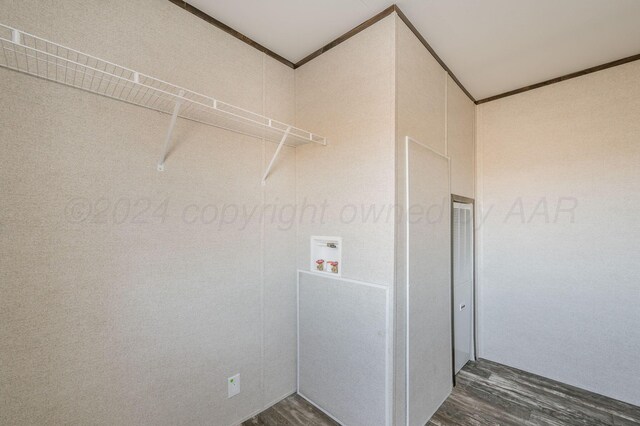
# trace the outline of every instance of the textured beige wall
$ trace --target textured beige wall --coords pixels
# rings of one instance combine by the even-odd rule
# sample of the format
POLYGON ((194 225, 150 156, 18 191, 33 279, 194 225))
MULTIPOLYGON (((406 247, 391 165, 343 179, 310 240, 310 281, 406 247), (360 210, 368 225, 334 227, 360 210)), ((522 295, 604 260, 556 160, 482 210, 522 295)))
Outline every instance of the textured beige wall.
POLYGON ((441 154, 446 156, 446 109, 445 104, 447 75, 444 70, 401 19, 396 16, 397 30, 397 47, 396 58, 397 76, 396 80, 397 92, 397 133, 400 139, 409 136, 441 154))
MULTIPOLYGON (((208 224, 182 215, 190 204, 202 210, 205 205, 259 206, 264 202, 295 203, 295 150, 286 148, 265 188, 259 184, 263 169, 275 147, 269 143, 179 119, 175 134, 176 144, 162 173, 155 171, 168 121, 168 116, 0 68, 0 140, 3 152, 0 161, 0 324, 0 424, 233 424, 295 389, 295 227, 282 230, 279 224, 255 219, 221 226, 220 219, 208 224), (243 375, 241 395, 227 400, 226 377, 236 373, 243 375), (69 209, 74 198, 82 200, 74 211, 69 209), (159 218, 167 199, 165 219, 159 218)), ((291 70, 166 1, 31 1, 0 1, 1 22, 163 79, 284 121, 294 120, 294 76, 291 70)))
POLYGON ((311 235, 343 236, 342 277, 387 285, 393 285, 394 233, 394 130, 395 120, 394 15, 384 19, 296 70, 296 119, 299 126, 312 129, 328 138, 329 146, 304 146, 297 150, 297 194, 299 206, 310 205, 322 210, 322 205, 326 202, 324 217, 319 213, 313 222, 310 209, 306 210, 299 227, 298 238, 298 264, 301 269, 309 269, 309 239, 311 235))
POLYGON ((640 368, 637 361, 640 350, 640 285, 640 229, 637 218, 640 207, 640 60, 628 64, 481 105, 478 110, 479 201, 484 219, 480 229, 480 319, 479 323, 481 356, 640 406, 640 368))
POLYGON ((447 75, 447 153, 451 162, 451 193, 470 198, 475 198, 475 116, 476 106, 451 78, 447 75))

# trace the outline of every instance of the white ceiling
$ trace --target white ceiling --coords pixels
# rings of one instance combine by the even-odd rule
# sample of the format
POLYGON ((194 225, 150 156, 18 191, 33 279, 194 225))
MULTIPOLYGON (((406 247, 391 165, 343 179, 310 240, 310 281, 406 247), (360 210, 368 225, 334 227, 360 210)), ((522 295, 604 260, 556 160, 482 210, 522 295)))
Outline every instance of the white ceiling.
MULTIPOLYGON (((640 0, 398 0, 396 3, 476 100, 484 98, 640 53, 640 0)), ((191 0, 189 3, 289 60, 296 62, 394 3, 382 0, 191 0)))

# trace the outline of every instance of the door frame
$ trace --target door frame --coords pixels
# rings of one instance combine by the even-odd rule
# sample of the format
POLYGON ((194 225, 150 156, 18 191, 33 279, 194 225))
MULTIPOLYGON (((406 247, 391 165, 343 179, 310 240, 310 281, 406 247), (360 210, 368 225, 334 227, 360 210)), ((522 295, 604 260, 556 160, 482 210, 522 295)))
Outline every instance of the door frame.
POLYGON ((450 229, 451 247, 451 300, 451 338, 452 360, 452 378, 453 386, 456 387, 455 356, 455 329, 454 316, 455 312, 454 289, 454 263, 453 265, 454 253, 453 222, 454 216, 454 203, 471 204, 472 208, 472 216, 473 222, 472 231, 473 239, 472 252, 473 265, 472 288, 472 330, 473 344, 472 348, 473 352, 472 356, 472 360, 477 360, 477 298, 476 283, 477 279, 476 274, 476 255, 477 245, 476 232, 475 199, 453 194, 451 194, 451 207, 450 209, 451 215, 450 219, 451 223, 450 229))

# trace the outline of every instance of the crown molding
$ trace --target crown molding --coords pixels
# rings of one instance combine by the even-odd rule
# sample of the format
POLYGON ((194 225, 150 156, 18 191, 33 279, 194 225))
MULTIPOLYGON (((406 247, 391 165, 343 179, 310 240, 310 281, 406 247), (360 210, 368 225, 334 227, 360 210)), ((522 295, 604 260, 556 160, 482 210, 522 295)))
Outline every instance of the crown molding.
POLYGON ((506 92, 476 101, 476 105, 481 104, 522 93, 542 87, 550 85, 571 79, 625 64, 638 60, 640 60, 640 54, 632 56, 589 68, 552 79, 506 92))
POLYGON ((295 69, 307 63, 390 15, 395 12, 398 16, 413 33, 434 58, 466 95, 469 99, 477 105, 489 102, 567 80, 635 61, 640 59, 640 54, 635 55, 579 71, 531 85, 523 87, 479 100, 476 100, 464 86, 397 5, 393 5, 385 9, 371 18, 360 24, 321 48, 315 51, 296 63, 288 60, 200 10, 183 0, 168 0, 172 3, 202 19, 289 67, 295 69))
POLYGON ((295 63, 294 68, 297 68, 303 65, 352 37, 390 15, 398 9, 394 4, 366 21, 360 24, 334 40, 295 63))
POLYGON ((227 33, 249 45, 291 68, 295 68, 294 63, 279 55, 248 37, 230 27, 191 5, 185 1, 181 0, 168 0, 172 3, 209 23, 227 33))

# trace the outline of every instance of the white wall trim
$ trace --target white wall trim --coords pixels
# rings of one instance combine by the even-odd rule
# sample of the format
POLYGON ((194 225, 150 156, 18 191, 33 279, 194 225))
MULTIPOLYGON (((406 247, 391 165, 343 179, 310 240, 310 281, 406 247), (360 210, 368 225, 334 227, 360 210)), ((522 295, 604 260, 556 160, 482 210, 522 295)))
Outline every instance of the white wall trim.
POLYGON ((345 278, 334 275, 330 275, 323 273, 319 273, 314 271, 310 271, 298 269, 298 274, 305 274, 317 276, 320 276, 324 278, 329 279, 346 282, 383 289, 387 290, 391 287, 386 285, 366 282, 345 278))
MULTIPOLYGON (((405 148, 409 148, 408 147, 409 142, 412 142, 428 150, 445 159, 450 162, 450 157, 441 153, 437 151, 431 147, 409 136, 405 136, 405 141, 406 145, 405 148)), ((407 163, 405 164, 408 164, 408 153, 406 157, 407 163)))
POLYGON ((300 294, 299 287, 301 270, 298 270, 296 274, 296 390, 299 395, 300 393, 300 330, 299 326, 300 322, 300 308, 299 310, 300 294))
POLYGON ((410 260, 409 256, 410 246, 410 242, 409 238, 410 232, 410 227, 408 209, 410 205, 409 170, 409 143, 414 140, 407 136, 405 138, 405 228, 405 257, 406 261, 405 286, 405 374, 405 424, 409 425, 409 393, 409 342, 410 334, 409 330, 410 304, 409 273, 410 269, 410 260))

